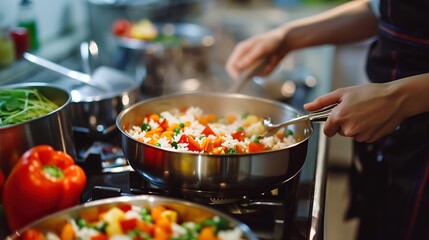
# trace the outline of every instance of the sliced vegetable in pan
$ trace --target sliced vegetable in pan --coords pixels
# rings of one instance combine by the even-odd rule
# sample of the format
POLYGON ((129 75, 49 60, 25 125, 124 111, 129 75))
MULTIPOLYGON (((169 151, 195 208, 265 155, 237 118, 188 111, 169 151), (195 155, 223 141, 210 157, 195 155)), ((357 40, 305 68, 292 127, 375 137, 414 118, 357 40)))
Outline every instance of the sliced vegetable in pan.
POLYGON ((160 205, 148 208, 134 204, 122 203, 116 206, 106 207, 106 206, 88 209, 80 213, 78 217, 69 219, 57 228, 47 232, 43 232, 35 228, 31 228, 24 232, 22 239, 34 239, 33 236, 43 236, 47 239, 79 239, 143 239, 197 240, 239 240, 243 239, 243 232, 237 227, 233 227, 227 219, 218 216, 208 217, 199 221, 183 221, 183 216, 179 212, 164 205, 160 205))

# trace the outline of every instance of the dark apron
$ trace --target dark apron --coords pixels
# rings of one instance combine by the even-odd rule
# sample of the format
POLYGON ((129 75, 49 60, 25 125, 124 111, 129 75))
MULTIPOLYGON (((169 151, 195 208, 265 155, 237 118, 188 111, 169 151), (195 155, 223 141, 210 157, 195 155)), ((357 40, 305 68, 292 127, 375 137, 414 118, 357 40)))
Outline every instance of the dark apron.
MULTIPOLYGON (((409 118, 401 123, 393 133, 372 144, 354 142, 354 148, 355 152, 350 176, 352 193, 351 204, 346 218, 359 217, 360 223, 358 234, 358 239, 366 240, 371 239, 429 239, 429 112, 409 118)), ((410 76, 429 72, 429 2, 412 0, 394 1, 381 1, 380 6, 381 18, 379 24, 378 39, 371 45, 367 62, 367 71, 369 79, 373 82, 386 82, 410 76), (413 4, 418 7, 409 7, 413 4)))

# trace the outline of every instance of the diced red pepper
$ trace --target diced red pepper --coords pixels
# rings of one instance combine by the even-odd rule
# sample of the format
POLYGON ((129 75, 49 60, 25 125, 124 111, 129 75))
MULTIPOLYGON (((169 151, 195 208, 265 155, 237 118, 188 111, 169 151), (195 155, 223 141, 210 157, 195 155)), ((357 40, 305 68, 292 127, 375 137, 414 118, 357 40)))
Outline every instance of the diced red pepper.
POLYGON ((211 135, 216 136, 216 134, 209 125, 206 125, 206 126, 202 132, 200 133, 205 135, 207 136, 211 135))
POLYGON ((198 151, 198 152, 202 151, 202 149, 199 143, 191 137, 187 135, 183 134, 185 135, 182 135, 178 142, 179 143, 188 143, 188 149, 191 151, 198 151))
POLYGON ((91 240, 107 240, 109 239, 108 236, 102 233, 98 234, 94 236, 91 236, 91 240))
POLYGON ((243 131, 238 131, 236 132, 235 132, 231 134, 232 138, 241 142, 243 142, 245 140, 245 136, 243 131))
POLYGON ((160 127, 164 130, 162 131, 166 131, 168 128, 168 122, 165 118, 160 124, 160 127))
POLYGON ((130 218, 132 219, 124 219, 120 220, 120 224, 122 231, 126 233, 127 232, 131 230, 133 230, 137 228, 138 224, 138 219, 134 218, 130 218))
POLYGON ((130 211, 132 208, 131 204, 126 203, 122 203, 117 206, 117 207, 124 212, 130 211))
POLYGON ((260 143, 250 142, 248 147, 249 153, 261 152, 265 150, 264 145, 260 143))
POLYGON ((188 148, 189 150, 194 151, 198 151, 198 152, 202 151, 202 149, 199 143, 191 137, 188 137, 188 143, 189 141, 188 148))
POLYGON ((43 233, 35 229, 28 229, 28 230, 24 232, 20 239, 25 240, 44 240, 45 238, 43 233))

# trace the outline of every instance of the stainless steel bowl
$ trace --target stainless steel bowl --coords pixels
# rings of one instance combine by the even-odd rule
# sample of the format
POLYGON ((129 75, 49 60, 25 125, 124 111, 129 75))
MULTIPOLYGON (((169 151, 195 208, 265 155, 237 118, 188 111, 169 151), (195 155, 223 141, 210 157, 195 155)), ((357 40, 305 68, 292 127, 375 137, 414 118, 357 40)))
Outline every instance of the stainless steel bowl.
POLYGON ((192 106, 199 107, 205 112, 223 116, 232 113, 247 113, 259 116, 270 116, 274 122, 280 122, 301 115, 299 111, 288 105, 273 101, 249 96, 236 94, 201 93, 184 93, 155 98, 138 103, 121 112, 117 119, 117 125, 122 134, 122 148, 130 166, 150 182, 162 188, 172 191, 178 191, 191 195, 218 197, 242 196, 260 193, 273 189, 297 175, 305 162, 308 144, 308 140, 313 132, 313 125, 308 122, 296 124, 290 127, 297 142, 282 149, 249 154, 222 154, 216 155, 180 152, 174 149, 167 149, 139 142, 127 134, 125 130, 134 125, 140 126, 144 117, 150 113, 157 113, 175 108, 181 109, 192 106))
POLYGON ((37 145, 44 144, 51 145, 54 149, 64 151, 74 158, 76 156, 73 142, 72 127, 69 106, 71 99, 68 91, 51 85, 46 83, 22 83, 0 86, 0 89, 11 89, 18 88, 37 89, 45 96, 59 106, 59 108, 48 114, 32 120, 17 124, 0 127, 0 167, 7 176, 22 154, 30 148, 37 145))
POLYGON ((77 218, 79 214, 85 211, 90 211, 90 209, 112 207, 120 205, 122 203, 128 203, 134 205, 141 206, 150 209, 155 207, 161 205, 178 212, 178 216, 182 222, 191 221, 200 222, 208 218, 215 216, 223 217, 229 222, 231 228, 238 227, 243 234, 244 239, 252 240, 256 240, 258 239, 254 233, 246 225, 223 213, 206 206, 182 200, 152 195, 141 195, 137 196, 128 196, 99 200, 87 203, 61 211, 45 217, 29 225, 7 237, 8 240, 19 239, 20 235, 30 228, 34 228, 44 232, 52 231, 58 228, 58 225, 71 218, 77 218))

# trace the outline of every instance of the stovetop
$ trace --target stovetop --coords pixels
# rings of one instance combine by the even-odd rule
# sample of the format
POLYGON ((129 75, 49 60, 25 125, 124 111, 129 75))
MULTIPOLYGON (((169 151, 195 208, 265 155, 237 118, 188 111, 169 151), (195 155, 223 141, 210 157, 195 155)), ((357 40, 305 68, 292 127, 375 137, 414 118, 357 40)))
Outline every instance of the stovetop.
POLYGON ((207 205, 230 215, 248 225, 257 235, 261 239, 309 239, 313 217, 313 209, 317 203, 314 202, 315 184, 314 178, 316 164, 319 152, 318 143, 319 139, 318 126, 315 126, 314 134, 309 141, 309 148, 306 161, 299 175, 287 182, 275 188, 262 193, 251 193, 247 196, 228 198, 213 198, 205 195, 191 196, 178 192, 166 191, 148 182, 128 165, 120 146, 121 138, 119 131, 115 131, 104 139, 89 139, 77 134, 75 138, 78 160, 78 164, 83 167, 88 177, 88 182, 81 199, 81 203, 95 200, 119 196, 147 194, 171 197, 207 205))

